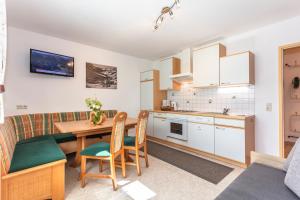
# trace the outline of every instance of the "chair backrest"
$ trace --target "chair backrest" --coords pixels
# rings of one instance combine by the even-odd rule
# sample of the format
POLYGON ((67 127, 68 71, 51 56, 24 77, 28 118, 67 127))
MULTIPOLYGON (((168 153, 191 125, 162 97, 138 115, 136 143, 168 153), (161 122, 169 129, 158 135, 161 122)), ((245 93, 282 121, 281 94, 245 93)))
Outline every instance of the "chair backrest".
POLYGON ((146 132, 148 120, 149 114, 149 112, 144 110, 145 111, 141 110, 139 114, 138 119, 136 130, 136 141, 138 144, 142 144, 145 141, 146 137, 146 132))
POLYGON ((113 126, 112 130, 111 139, 110 152, 113 153, 117 152, 122 149, 124 137, 125 124, 127 117, 127 113, 123 112, 118 112, 120 113, 117 113, 113 120, 113 126))

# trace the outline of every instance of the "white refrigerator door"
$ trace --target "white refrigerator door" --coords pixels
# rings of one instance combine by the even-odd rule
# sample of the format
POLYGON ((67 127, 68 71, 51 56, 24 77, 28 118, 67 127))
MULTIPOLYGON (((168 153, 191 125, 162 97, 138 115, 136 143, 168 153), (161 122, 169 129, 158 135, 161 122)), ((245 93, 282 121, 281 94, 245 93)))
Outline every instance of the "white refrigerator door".
POLYGON ((140 104, 141 110, 153 110, 153 81, 148 81, 146 82, 141 82, 140 85, 140 104))

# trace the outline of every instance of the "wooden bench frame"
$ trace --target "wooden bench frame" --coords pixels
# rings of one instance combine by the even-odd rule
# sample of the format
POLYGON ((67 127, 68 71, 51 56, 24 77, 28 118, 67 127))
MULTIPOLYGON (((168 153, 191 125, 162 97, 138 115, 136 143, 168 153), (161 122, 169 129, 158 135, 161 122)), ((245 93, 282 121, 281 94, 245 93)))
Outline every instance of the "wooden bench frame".
POLYGON ((7 174, 7 175, 1 177, 1 184, 0 182, 1 190, 1 200, 18 200, 22 199, 27 200, 43 199, 62 200, 64 199, 65 185, 65 167, 66 159, 61 160, 34 167, 16 172, 7 174))

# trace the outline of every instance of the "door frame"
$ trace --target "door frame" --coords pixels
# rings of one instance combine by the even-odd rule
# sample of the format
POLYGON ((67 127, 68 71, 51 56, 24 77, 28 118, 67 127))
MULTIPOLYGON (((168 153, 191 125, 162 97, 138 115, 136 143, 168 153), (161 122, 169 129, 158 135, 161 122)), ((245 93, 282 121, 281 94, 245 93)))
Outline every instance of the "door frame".
POLYGON ((293 48, 300 47, 300 42, 296 43, 295 43, 284 45, 279 47, 278 52, 279 59, 278 66, 278 78, 279 82, 278 86, 279 96, 279 149, 280 157, 284 158, 284 151, 285 153, 284 144, 284 96, 283 77, 283 68, 284 70, 283 62, 284 50, 290 49, 293 48))

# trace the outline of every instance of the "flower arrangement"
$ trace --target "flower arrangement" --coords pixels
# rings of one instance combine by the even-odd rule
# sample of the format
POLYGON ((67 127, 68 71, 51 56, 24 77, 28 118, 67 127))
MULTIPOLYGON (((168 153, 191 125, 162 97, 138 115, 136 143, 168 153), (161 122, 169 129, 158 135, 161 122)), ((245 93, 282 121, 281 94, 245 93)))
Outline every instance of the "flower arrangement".
POLYGON ((102 104, 98 99, 86 98, 85 101, 86 105, 91 109, 90 118, 90 122, 95 125, 100 124, 106 119, 105 115, 102 110, 101 112, 102 104))

